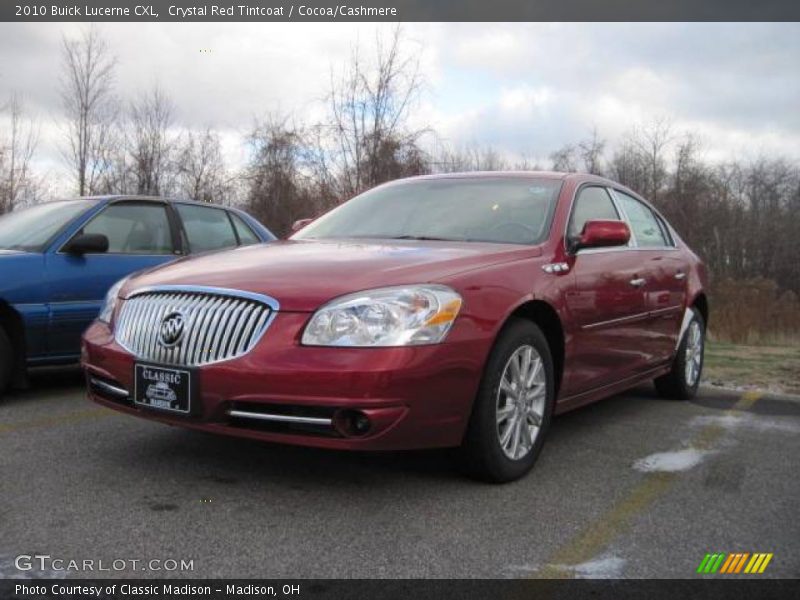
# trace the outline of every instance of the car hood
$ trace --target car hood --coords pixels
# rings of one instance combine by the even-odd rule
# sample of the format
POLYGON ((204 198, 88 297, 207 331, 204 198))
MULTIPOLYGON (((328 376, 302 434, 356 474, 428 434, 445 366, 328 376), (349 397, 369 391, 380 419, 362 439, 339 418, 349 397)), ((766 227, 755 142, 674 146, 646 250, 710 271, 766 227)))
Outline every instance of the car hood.
POLYGON ((173 285, 222 287, 268 295, 280 302, 281 311, 307 312, 315 310, 325 302, 347 293, 385 286, 435 282, 454 274, 488 265, 541 255, 541 247, 506 244, 426 241, 305 240, 301 241, 287 240, 183 259, 136 275, 122 289, 123 298, 141 287, 173 285))

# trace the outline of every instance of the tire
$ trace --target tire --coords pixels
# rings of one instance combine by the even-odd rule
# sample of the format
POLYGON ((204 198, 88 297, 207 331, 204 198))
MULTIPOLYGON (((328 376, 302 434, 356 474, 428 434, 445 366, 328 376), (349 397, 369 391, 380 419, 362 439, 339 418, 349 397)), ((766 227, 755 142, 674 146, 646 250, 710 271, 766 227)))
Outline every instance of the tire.
POLYGON ((3 328, 0 325, 0 399, 1 399, 9 384, 14 365, 14 359, 13 348, 9 339, 3 328))
POLYGON ((657 392, 664 398, 680 400, 687 400, 692 398, 696 395, 701 378, 704 359, 705 337, 705 324, 702 316, 696 308, 692 308, 692 317, 681 340, 670 372, 654 380, 657 392))
POLYGON ((540 328, 528 320, 515 319, 505 326, 492 349, 473 408, 465 436, 460 449, 462 468, 471 476, 480 480, 498 483, 513 481, 523 476, 532 468, 540 453, 551 421, 555 397, 553 361, 548 343, 540 328), (529 393, 523 398, 513 394, 521 388, 520 369, 525 369, 528 373, 526 389, 529 393), (525 368, 526 356, 530 356, 529 368, 525 368))

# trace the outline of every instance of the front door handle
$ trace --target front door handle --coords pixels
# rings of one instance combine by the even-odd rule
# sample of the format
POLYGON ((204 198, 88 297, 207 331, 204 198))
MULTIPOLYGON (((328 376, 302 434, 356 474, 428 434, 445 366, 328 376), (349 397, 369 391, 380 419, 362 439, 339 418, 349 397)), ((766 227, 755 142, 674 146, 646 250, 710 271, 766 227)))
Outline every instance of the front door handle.
POLYGON ((686 275, 686 273, 681 271, 678 271, 674 276, 675 279, 677 280, 681 280, 685 279, 686 275))
POLYGON ((637 287, 642 287, 646 282, 647 281, 643 278, 635 278, 630 280, 630 285, 639 288, 637 287))

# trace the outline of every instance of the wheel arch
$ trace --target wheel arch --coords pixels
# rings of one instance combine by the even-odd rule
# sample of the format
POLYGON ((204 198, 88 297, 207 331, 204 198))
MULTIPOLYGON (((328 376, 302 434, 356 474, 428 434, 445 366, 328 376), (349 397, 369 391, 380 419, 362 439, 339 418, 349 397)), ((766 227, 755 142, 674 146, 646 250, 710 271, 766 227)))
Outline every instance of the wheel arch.
POLYGON ((0 326, 9 338, 15 357, 15 362, 12 371, 12 380, 24 372, 27 350, 25 331, 22 315, 4 300, 0 299, 0 326))
POLYGON ((706 294, 703 292, 699 292, 694 298, 690 306, 696 308, 700 312, 703 319, 704 328, 708 329, 709 311, 708 300, 706 294))
POLYGON ((517 307, 506 320, 503 327, 511 320, 515 318, 520 318, 528 320, 536 324, 542 331, 548 343, 552 355, 555 378, 555 391, 557 399, 561 385, 564 371, 565 355, 565 340, 563 324, 555 308, 546 301, 535 299, 526 302, 517 307))

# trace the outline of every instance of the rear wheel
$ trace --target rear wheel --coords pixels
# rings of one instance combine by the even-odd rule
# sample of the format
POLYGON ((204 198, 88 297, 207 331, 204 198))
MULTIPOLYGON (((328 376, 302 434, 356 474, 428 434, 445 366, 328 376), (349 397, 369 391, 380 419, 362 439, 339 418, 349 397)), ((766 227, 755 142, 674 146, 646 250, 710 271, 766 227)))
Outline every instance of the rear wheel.
POLYGON ((505 327, 491 353, 461 449, 462 464, 470 475, 486 481, 505 482, 518 479, 532 468, 541 450, 552 415, 554 400, 553 364, 549 347, 541 330, 532 322, 525 320, 515 320, 505 327))
POLYGON ((672 399, 685 400, 694 397, 699 386, 703 365, 705 341, 705 326, 701 313, 695 308, 691 308, 692 316, 681 341, 674 359, 671 371, 667 374, 656 379, 654 383, 659 394, 663 397, 672 399))
POLYGON ((13 348, 9 339, 4 329, 0 326, 0 399, 6 390, 10 381, 14 363, 14 359, 13 348))

